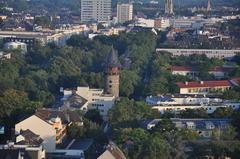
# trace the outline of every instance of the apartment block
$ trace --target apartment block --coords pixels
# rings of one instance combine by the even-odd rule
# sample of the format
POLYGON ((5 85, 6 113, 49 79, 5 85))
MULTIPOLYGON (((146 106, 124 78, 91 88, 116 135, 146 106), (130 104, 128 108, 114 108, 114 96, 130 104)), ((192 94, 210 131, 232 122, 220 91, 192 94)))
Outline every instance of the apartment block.
POLYGON ((111 0, 81 0, 81 21, 84 22, 89 22, 94 21, 101 22, 108 21, 111 15, 111 0))
POLYGON ((123 23, 129 21, 131 21, 133 17, 133 6, 132 4, 124 3, 122 4, 117 4, 117 17, 118 23, 123 23))

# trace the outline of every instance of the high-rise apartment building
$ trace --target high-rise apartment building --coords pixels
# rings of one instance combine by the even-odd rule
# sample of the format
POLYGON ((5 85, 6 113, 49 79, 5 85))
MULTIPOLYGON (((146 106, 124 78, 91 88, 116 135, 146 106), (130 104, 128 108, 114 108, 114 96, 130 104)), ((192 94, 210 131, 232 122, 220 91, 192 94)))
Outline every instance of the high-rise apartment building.
POLYGON ((124 22, 132 20, 133 16, 133 5, 129 3, 124 3, 120 4, 117 4, 117 17, 118 23, 124 23, 124 22))
POLYGON ((108 21, 111 15, 111 0, 81 0, 81 21, 83 22, 87 22, 94 21, 101 22, 108 21))
POLYGON ((173 9, 173 1, 171 0, 165 0, 165 14, 171 15, 174 14, 173 9))

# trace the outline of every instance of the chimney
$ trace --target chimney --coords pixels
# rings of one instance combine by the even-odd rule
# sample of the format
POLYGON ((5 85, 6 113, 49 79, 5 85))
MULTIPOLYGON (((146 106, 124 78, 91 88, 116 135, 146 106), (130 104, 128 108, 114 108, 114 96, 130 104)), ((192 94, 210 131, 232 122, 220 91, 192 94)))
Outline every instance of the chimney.
POLYGON ((185 85, 188 85, 188 81, 185 81, 185 85))

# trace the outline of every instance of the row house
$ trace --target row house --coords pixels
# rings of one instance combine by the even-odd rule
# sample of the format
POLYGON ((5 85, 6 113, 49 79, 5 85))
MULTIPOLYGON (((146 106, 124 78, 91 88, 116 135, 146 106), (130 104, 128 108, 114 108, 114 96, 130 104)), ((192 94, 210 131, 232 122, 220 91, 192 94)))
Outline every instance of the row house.
POLYGON ((217 58, 221 59, 228 58, 233 58, 235 56, 240 54, 240 50, 227 50, 221 49, 223 50, 205 49, 176 49, 162 48, 158 48, 157 47, 156 52, 168 52, 173 56, 189 56, 194 54, 199 55, 205 55, 209 58, 217 58))
POLYGON ((214 81, 202 81, 184 82, 178 82, 176 83, 179 89, 179 93, 182 94, 201 94, 218 93, 223 92, 227 90, 231 89, 232 85, 230 81, 228 80, 218 80, 214 81))
MULTIPOLYGON (((199 75, 200 71, 199 69, 195 67, 183 66, 172 66, 171 69, 171 73, 174 75, 178 75, 187 76, 191 78, 197 78, 199 75)), ((235 68, 229 67, 218 67, 220 66, 212 68, 207 72, 212 75, 217 79, 221 79, 225 77, 228 77, 229 74, 234 71, 235 68)))
MULTIPOLYGON (((170 120, 173 122, 178 129, 187 129, 197 131, 199 135, 199 137, 204 138, 210 138, 217 129, 221 134, 226 128, 228 128, 231 124, 231 119, 199 119, 201 118, 196 119, 192 119, 176 118, 171 118, 170 120)), ((145 129, 150 130, 156 126, 162 119, 155 119, 147 121, 146 121, 141 124, 141 127, 145 129)))

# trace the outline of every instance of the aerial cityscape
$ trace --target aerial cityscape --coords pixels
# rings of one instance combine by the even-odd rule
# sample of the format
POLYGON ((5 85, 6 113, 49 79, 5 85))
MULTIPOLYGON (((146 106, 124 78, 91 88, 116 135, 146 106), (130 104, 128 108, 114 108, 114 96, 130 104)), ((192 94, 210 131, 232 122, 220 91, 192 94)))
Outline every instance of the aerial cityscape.
POLYGON ((240 0, 0 0, 0 159, 240 159, 240 0))

